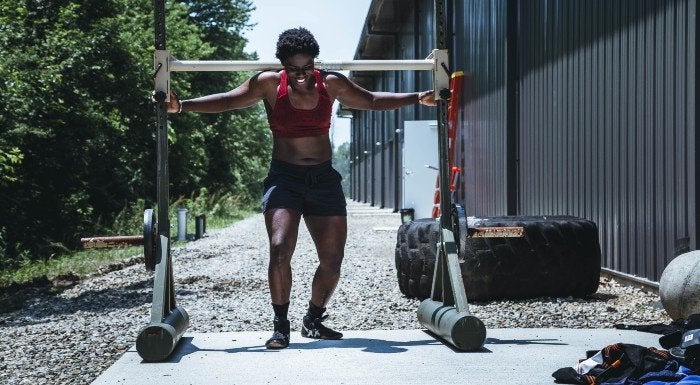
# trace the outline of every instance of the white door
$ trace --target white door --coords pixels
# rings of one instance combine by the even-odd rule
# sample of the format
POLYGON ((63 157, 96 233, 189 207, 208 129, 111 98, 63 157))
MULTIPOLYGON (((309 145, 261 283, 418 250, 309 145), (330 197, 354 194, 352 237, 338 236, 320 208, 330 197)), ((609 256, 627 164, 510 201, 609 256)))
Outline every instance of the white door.
POLYGON ((433 204, 439 165, 438 158, 437 121, 404 121, 403 161, 402 186, 402 208, 413 208, 415 212, 415 218, 430 218, 432 214, 433 204))

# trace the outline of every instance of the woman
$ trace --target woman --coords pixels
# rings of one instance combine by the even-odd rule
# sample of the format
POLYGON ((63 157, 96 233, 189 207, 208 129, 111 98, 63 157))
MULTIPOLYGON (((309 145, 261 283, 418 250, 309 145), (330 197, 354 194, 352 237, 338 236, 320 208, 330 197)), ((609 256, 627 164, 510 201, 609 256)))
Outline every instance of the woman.
POLYGON ((317 71, 314 67, 314 59, 319 55, 319 47, 313 35, 302 27, 285 31, 278 37, 276 56, 285 68, 278 72, 260 72, 235 89, 228 92, 180 101, 172 94, 167 112, 195 112, 214 113, 249 107, 263 100, 273 135, 273 149, 269 172, 264 182, 262 205, 269 241, 268 281, 274 314, 272 337, 266 342, 267 349, 280 349, 288 347, 290 336, 290 324, 287 318, 292 280, 291 259, 296 245, 300 221, 302 216, 316 246, 319 262, 312 284, 312 291, 307 314, 303 317, 301 334, 305 337, 324 339, 341 339, 342 334, 323 325, 326 306, 339 280, 347 233, 346 204, 340 182, 342 177, 331 166, 332 149, 329 134, 333 102, 337 99, 346 107, 365 110, 389 110, 419 103, 432 106, 436 104, 432 90, 416 93, 400 93, 368 92, 339 73, 317 71))

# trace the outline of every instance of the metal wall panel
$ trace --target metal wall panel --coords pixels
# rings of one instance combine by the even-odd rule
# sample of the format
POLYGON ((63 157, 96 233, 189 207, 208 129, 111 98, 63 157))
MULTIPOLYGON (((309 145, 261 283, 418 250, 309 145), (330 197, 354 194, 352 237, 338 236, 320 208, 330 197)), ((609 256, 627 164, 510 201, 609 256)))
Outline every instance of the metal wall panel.
POLYGON ((678 252, 697 247, 697 212, 695 206, 695 104, 691 98, 695 91, 695 19, 695 1, 559 1, 518 3, 520 38, 518 42, 520 87, 519 200, 520 214, 570 214, 594 220, 599 225, 604 267, 658 281, 664 267, 678 252))
MULTIPOLYGON (((604 267, 656 281, 665 266, 677 254, 698 247, 697 234, 700 219, 696 206, 700 193, 695 151, 700 139, 696 132, 697 93, 696 58, 698 49, 696 0, 531 0, 448 0, 452 17, 450 28, 452 69, 466 72, 457 146, 457 164, 463 171, 456 199, 466 207, 468 215, 538 215, 569 214, 593 220, 599 225, 604 267)), ((376 146, 376 135, 390 135, 389 124, 400 130, 405 120, 435 119, 434 111, 423 107, 409 107, 391 112, 354 112, 353 126, 353 199, 387 205, 390 200, 398 210, 400 183, 393 181, 394 190, 383 188, 369 174, 379 163, 385 176, 400 167, 401 134, 394 138, 395 144, 376 146)), ((393 41, 399 49, 383 48, 389 56, 411 59, 425 57, 434 45, 432 0, 376 0, 369 8, 405 9, 410 14, 400 22, 393 41)), ((388 76, 397 76, 395 91, 413 91, 430 87, 430 77, 404 70, 396 75, 372 74, 364 85, 371 90, 392 89, 388 76)), ((396 28, 389 13, 376 19, 396 28)))
MULTIPOLYGON (((398 211, 401 207, 401 185, 403 126, 404 120, 436 119, 434 109, 420 106, 408 106, 398 110, 381 112, 377 111, 354 111, 351 129, 353 155, 351 199, 382 207, 391 207, 398 211)), ((428 56, 434 45, 433 20, 433 0, 414 0, 409 2, 408 16, 396 32, 376 31, 364 32, 369 36, 379 36, 397 46, 381 46, 379 53, 372 50, 354 55, 356 59, 422 59, 428 56)), ((413 92, 432 88, 432 75, 428 72, 396 71, 391 72, 351 73, 351 78, 362 81, 361 86, 373 91, 413 92)), ((375 1, 370 5, 370 9, 405 7, 407 1, 375 1)), ((394 20, 391 14, 381 13, 381 22, 369 19, 367 23, 381 29, 384 23, 393 26, 394 20)))
POLYGON ((457 201, 463 205, 469 215, 489 216, 506 214, 506 114, 505 65, 506 55, 506 0, 491 0, 489 1, 455 1, 453 5, 453 47, 451 51, 451 60, 453 68, 465 72, 463 88, 461 117, 458 132, 456 165, 462 168, 462 185, 458 190, 457 201))

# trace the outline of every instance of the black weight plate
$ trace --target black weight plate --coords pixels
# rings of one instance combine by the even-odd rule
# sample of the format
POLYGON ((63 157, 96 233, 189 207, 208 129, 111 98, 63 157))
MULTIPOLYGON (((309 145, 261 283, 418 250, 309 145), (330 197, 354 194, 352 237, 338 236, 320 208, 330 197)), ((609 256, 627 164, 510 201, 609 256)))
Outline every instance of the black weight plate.
POLYGON ((156 243, 157 225, 153 209, 146 209, 144 212, 144 222, 143 226, 144 248, 145 265, 147 270, 154 271, 156 263, 156 243))
POLYGON ((467 258, 468 252, 467 248, 468 244, 467 238, 468 228, 466 213, 463 207, 459 204, 453 202, 452 209, 453 232, 460 262, 463 262, 467 258))

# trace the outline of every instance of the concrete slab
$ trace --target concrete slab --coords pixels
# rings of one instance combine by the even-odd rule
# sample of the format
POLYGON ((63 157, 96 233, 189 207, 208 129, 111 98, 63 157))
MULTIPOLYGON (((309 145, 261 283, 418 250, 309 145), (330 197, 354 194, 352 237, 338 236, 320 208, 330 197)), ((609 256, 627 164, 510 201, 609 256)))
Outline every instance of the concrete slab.
POLYGON ((293 332, 290 348, 277 351, 265 349, 264 344, 270 332, 194 333, 185 335, 169 361, 160 363, 144 363, 133 346, 92 384, 168 384, 326 384, 529 384, 553 384, 551 373, 562 367, 574 365, 589 350, 598 350, 610 344, 619 342, 658 347, 658 335, 634 331, 607 329, 488 329, 484 350, 477 352, 459 352, 438 341, 425 330, 398 330, 346 331, 344 340, 322 341, 303 338, 293 332))

